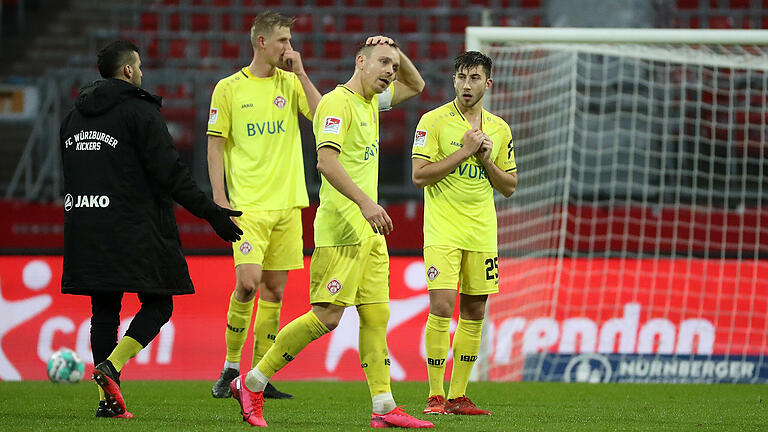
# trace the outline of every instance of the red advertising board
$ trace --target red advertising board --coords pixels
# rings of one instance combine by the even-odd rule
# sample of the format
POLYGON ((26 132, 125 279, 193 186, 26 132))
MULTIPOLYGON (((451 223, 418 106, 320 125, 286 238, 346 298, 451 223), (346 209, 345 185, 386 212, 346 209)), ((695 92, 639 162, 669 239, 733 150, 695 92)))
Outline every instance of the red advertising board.
MULTIPOLYGON (((768 353, 766 336, 768 325, 768 261, 704 260, 563 259, 561 271, 556 271, 556 259, 533 259, 503 259, 500 264, 501 293, 493 297, 481 356, 488 360, 487 378, 499 380, 520 379, 524 354, 539 352, 573 353, 586 352, 758 355, 768 353)), ((45 379, 45 361, 57 348, 68 347, 78 351, 90 369, 89 328, 89 298, 60 294, 61 257, 0 256, 0 380, 45 379)), ((156 340, 128 365, 124 376, 128 379, 216 379, 225 359, 224 331, 227 307, 234 280, 231 256, 195 256, 187 258, 197 294, 175 297, 174 315, 156 340)), ((428 308, 423 261, 418 257, 392 257, 390 287, 392 301, 388 337, 393 380, 426 380, 423 334, 428 308)), ((353 308, 349 308, 337 329, 311 344, 278 375, 275 379, 363 380, 357 352, 357 315, 353 308)), ((308 258, 304 270, 291 272, 281 319, 282 326, 308 310, 308 258)), ((123 306, 123 328, 139 308, 135 295, 127 294, 123 306)), ((250 337, 244 350, 243 365, 250 365, 250 337)))

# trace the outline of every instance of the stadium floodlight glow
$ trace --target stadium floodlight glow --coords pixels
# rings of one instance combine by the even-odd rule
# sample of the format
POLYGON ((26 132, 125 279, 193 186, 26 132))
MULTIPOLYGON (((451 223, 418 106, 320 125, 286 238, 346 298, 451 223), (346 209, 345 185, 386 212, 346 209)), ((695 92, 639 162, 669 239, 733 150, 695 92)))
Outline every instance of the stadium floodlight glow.
POLYGON ((466 49, 482 51, 493 59, 493 83, 483 107, 505 119, 511 127, 520 184, 511 199, 497 201, 501 292, 491 297, 478 369, 483 377, 499 380, 520 379, 577 381, 766 382, 768 376, 768 268, 768 30, 719 30, 467 27, 466 49))

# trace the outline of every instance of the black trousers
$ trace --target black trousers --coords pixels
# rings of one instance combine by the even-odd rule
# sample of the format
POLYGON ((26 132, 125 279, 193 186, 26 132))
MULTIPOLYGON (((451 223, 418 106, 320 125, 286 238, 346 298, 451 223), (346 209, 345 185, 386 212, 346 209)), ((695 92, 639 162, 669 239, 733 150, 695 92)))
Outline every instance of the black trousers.
MULTIPOLYGON (((92 315, 91 320, 90 335, 94 366, 106 360, 116 346, 122 304, 123 292, 114 293, 97 293, 91 294, 92 315)), ((139 293, 138 297, 141 303, 140 309, 134 318, 125 334, 136 340, 145 348, 158 334, 162 326, 169 321, 173 308, 173 298, 169 295, 158 295, 139 293)))

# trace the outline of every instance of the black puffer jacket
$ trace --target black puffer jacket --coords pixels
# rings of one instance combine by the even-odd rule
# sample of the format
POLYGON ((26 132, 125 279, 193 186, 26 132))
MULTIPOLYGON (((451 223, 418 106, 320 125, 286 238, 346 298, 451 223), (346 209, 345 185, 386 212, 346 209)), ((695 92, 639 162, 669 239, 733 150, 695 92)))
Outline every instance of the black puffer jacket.
POLYGON ((196 216, 207 219, 219 208, 195 184, 188 169, 181 161, 160 111, 161 99, 123 80, 110 79, 97 81, 81 89, 75 107, 63 121, 60 131, 60 140, 64 173, 65 247, 62 281, 62 293, 89 294, 95 292, 136 292, 160 294, 188 294, 194 291, 182 250, 173 210, 173 201, 178 202, 196 216))

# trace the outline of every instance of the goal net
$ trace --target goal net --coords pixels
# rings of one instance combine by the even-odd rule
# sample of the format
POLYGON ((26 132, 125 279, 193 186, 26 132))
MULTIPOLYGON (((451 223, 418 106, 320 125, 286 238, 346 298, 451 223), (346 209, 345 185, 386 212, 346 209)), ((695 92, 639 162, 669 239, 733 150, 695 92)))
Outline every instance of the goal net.
POLYGON ((501 293, 491 297, 478 370, 483 378, 495 380, 546 380, 592 382, 765 382, 768 378, 768 83, 768 31, 615 29, 467 28, 467 49, 481 50, 493 58, 492 85, 484 107, 505 119, 512 129, 520 184, 512 199, 498 198, 501 293))

